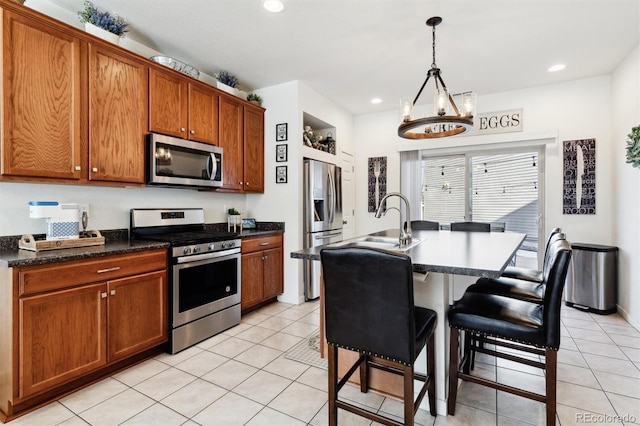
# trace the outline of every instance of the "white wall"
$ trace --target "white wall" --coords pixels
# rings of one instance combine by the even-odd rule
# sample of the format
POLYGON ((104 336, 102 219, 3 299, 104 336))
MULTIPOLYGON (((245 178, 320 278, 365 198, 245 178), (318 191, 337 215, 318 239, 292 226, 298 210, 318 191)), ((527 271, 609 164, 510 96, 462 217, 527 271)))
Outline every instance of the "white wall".
MULTIPOLYGON (((226 222, 225 205, 232 206, 242 211, 246 210, 244 195, 209 192, 199 192, 195 190, 160 188, 119 188, 73 185, 60 185, 29 183, 0 182, 0 235, 21 235, 27 233, 46 233, 46 221, 42 219, 29 219, 28 201, 49 200, 70 203, 90 203, 89 229, 99 230, 129 228, 129 208, 173 208, 200 207, 205 209, 205 220, 209 223, 226 222)), ((256 215, 257 220, 263 220, 262 216, 256 215)))
MULTIPOLYGON (((636 259, 640 244, 638 218, 640 191, 640 171, 624 163, 624 149, 626 136, 632 127, 638 125, 640 90, 639 54, 637 48, 613 75, 580 80, 567 83, 488 95, 478 96, 478 112, 486 112, 524 108, 524 132, 512 135, 519 140, 537 137, 541 134, 557 134, 557 144, 546 145, 545 192, 545 235, 552 227, 561 226, 570 241, 620 246, 621 251, 619 293, 620 312, 637 328, 640 315, 640 267, 636 259), (562 140, 596 138, 596 215, 562 215, 562 140)), ((355 117, 356 148, 356 235, 398 226, 398 213, 394 211, 379 220, 367 211, 367 157, 388 156, 388 191, 399 191, 399 147, 410 143, 396 136, 398 111, 380 113, 355 117)), ((417 141, 415 147, 466 144, 486 146, 492 137, 467 136, 436 141, 417 141)), ((502 140, 506 135, 498 135, 495 139, 502 140)))
POLYGON ((640 47, 637 47, 620 65, 612 76, 612 132, 613 136, 611 147, 613 151, 612 164, 614 203, 615 207, 613 216, 614 244, 619 247, 619 274, 618 301, 621 312, 631 324, 640 330, 640 263, 637 258, 640 251, 640 227, 639 223, 640 199, 640 170, 626 163, 626 141, 632 127, 640 125, 640 47))
POLYGON ((283 295, 278 298, 282 301, 296 304, 304 302, 304 291, 302 265, 300 260, 290 258, 290 252, 304 248, 303 233, 303 158, 307 157, 339 165, 339 155, 334 155, 306 147, 302 145, 303 122, 303 111, 337 128, 335 137, 338 154, 344 149, 353 153, 353 117, 328 99, 301 82, 295 81, 255 91, 264 98, 263 105, 266 109, 265 120, 265 194, 247 196, 247 208, 251 211, 260 212, 261 216, 286 222, 284 249, 284 268, 285 278, 283 295), (288 123, 288 161, 284 163, 275 163, 275 144, 284 143, 275 141, 275 126, 280 123, 288 123), (279 165, 286 165, 288 169, 288 182, 284 184, 275 184, 275 168, 279 165))

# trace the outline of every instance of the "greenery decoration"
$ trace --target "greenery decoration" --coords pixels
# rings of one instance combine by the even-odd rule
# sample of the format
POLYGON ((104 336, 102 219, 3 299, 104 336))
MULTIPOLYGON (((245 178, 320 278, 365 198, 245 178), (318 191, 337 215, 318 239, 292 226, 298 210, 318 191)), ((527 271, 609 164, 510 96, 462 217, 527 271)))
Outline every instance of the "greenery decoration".
POLYGON ((79 17, 81 22, 85 23, 89 23, 119 36, 123 36, 126 31, 127 24, 123 18, 117 15, 113 15, 108 12, 101 11, 95 7, 93 5, 89 0, 85 0, 84 5, 84 9, 78 12, 79 17))
POLYGON ((260 103, 262 102, 262 98, 258 95, 254 93, 251 93, 247 95, 247 101, 254 101, 260 103))
POLYGON ((222 83, 235 88, 238 84, 238 80, 235 76, 224 70, 220 71, 214 75, 215 78, 222 83))
POLYGON ((630 134, 627 135, 628 137, 626 149, 626 162, 632 164, 632 166, 636 168, 640 168, 640 124, 639 126, 633 127, 630 134))
POLYGON ((231 215, 240 215, 240 212, 238 211, 234 208, 229 208, 228 210, 228 214, 231 215))

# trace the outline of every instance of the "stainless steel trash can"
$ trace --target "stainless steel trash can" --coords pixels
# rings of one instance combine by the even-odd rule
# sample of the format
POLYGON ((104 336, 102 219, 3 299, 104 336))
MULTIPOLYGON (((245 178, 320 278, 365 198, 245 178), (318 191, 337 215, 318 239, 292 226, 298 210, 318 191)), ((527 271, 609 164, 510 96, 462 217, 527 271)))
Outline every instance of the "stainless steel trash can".
POLYGON ((571 263, 567 275, 565 287, 565 305, 600 314, 610 314, 617 312, 617 283, 618 247, 579 243, 571 243, 572 253, 571 263))

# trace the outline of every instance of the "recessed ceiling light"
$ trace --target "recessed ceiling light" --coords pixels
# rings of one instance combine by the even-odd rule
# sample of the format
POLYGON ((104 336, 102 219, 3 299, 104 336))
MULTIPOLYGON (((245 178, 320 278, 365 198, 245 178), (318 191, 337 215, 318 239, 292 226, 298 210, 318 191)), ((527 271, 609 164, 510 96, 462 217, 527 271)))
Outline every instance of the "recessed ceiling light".
POLYGON ((371 102, 373 104, 380 104, 382 101, 382 99, 376 97, 376 98, 371 99, 370 103, 371 102))
POLYGON ((566 68, 566 65, 564 64, 556 64, 548 68, 548 72, 555 72, 560 71, 566 68))
POLYGON ((272 13, 278 13, 283 11, 284 9, 284 5, 283 1, 279 0, 264 0, 263 5, 264 8, 268 11, 272 13))

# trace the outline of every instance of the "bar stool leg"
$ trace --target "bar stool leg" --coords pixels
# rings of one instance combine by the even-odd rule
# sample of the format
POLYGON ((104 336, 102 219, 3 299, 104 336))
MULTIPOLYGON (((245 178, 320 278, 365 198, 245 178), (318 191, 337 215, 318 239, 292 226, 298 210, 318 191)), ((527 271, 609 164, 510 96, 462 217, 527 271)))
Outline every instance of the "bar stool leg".
POLYGON ((455 410, 457 395, 458 376, 459 336, 459 330, 452 327, 450 329, 450 344, 449 377, 449 389, 447 401, 448 408, 447 411, 449 415, 455 415, 455 410))
POLYGON ((413 365, 409 366, 404 365, 404 372, 403 376, 404 382, 404 426, 414 426, 414 417, 415 413, 414 408, 414 369, 413 365))
POLYGON ((329 344, 328 347, 328 398, 329 426, 337 426, 337 407, 336 403, 337 397, 338 371, 337 365, 338 361, 338 349, 333 345, 329 344))
POLYGON ((554 426, 556 423, 556 391, 557 369, 557 351, 547 348, 545 351, 546 377, 546 422, 547 426, 554 426))
POLYGON ((369 388, 369 363, 370 357, 367 355, 363 354, 359 356, 364 357, 364 359, 359 368, 360 370, 360 389, 362 393, 367 393, 369 388))
POLYGON ((430 379, 430 383, 427 391, 428 393, 428 397, 430 410, 430 414, 435 417, 437 416, 436 400, 435 395, 436 386, 435 373, 435 337, 433 333, 427 343, 427 375, 430 379))

